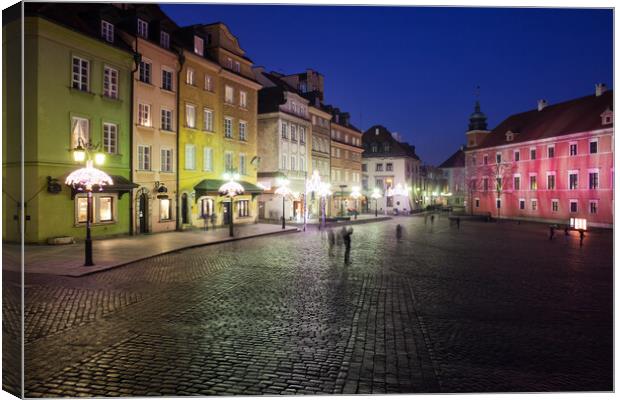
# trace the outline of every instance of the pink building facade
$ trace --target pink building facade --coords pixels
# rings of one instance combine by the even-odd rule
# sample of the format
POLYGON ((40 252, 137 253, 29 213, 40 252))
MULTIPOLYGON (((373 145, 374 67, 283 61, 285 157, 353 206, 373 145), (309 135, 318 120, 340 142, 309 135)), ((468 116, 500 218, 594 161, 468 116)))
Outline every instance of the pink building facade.
POLYGON ((490 132, 483 129, 471 129, 467 132, 468 140, 465 161, 467 193, 466 207, 472 214, 484 214, 499 218, 530 220, 562 224, 568 224, 571 218, 585 219, 588 226, 613 227, 613 178, 614 174, 613 155, 614 138, 613 119, 613 93, 605 90, 603 85, 597 85, 596 94, 553 105, 540 100, 538 109, 510 116, 490 132))

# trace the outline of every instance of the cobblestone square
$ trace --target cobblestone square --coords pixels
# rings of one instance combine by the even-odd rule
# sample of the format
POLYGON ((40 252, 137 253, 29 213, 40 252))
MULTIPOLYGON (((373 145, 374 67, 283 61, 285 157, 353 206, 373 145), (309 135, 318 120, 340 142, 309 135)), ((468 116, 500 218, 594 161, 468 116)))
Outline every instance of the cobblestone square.
MULTIPOLYGON (((305 232, 257 238, 181 251, 79 278, 34 274, 26 276, 25 381, 27 397, 98 396, 407 393, 520 392, 563 391, 612 391, 613 329, 612 231, 590 231, 580 249, 578 236, 557 235, 551 242, 544 224, 462 222, 459 230, 442 215, 432 224, 419 217, 402 217, 387 221, 354 226, 350 264, 343 264, 343 249, 337 246, 333 255, 328 254, 327 236, 314 227, 305 232), (404 237, 397 241, 395 233, 397 223, 405 227, 404 237)), ((4 334, 19 326, 5 319, 4 334)), ((4 309, 14 307, 5 289, 4 309)))

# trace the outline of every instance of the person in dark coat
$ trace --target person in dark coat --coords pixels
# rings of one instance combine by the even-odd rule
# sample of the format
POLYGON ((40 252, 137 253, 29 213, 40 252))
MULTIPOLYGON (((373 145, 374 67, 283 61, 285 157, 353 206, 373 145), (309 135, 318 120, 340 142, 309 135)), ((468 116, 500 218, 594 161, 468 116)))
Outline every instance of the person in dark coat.
POLYGON ((402 237, 402 230, 403 230, 401 225, 399 224, 397 224, 396 229, 396 236, 399 241, 402 237))
POLYGON ((550 225, 549 229, 550 231, 549 236, 549 240, 552 240, 554 236, 555 231, 555 227, 552 225, 550 225))
POLYGON ((353 232, 352 228, 345 229, 343 226, 343 233, 342 231, 343 240, 345 247, 345 263, 349 263, 350 256, 351 242, 351 236, 353 232))
POLYGON ((579 229, 580 243, 580 247, 584 246, 583 245, 583 241, 585 237, 585 233, 583 229, 579 229))
POLYGON ((457 217, 456 220, 457 229, 460 230, 460 217, 457 217))

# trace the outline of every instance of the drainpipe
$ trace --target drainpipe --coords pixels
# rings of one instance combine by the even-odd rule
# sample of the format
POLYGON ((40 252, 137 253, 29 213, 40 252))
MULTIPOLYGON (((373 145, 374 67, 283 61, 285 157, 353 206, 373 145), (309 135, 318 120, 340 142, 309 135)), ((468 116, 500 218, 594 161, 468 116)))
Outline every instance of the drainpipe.
MULTIPOLYGON (((134 95, 135 73, 138 69, 142 57, 138 50, 138 39, 136 35, 135 40, 135 49, 133 55, 134 67, 131 72, 130 97, 130 133, 129 137, 130 151, 129 157, 130 165, 130 183, 131 181, 133 184, 134 176, 133 160, 134 162, 133 147, 134 121, 134 95)), ((129 234, 134 236, 134 203, 133 190, 131 190, 129 194, 130 195, 129 216, 129 234)))
POLYGON ((180 146, 180 116, 181 114, 180 105, 181 74, 185 58, 183 53, 183 49, 179 49, 179 55, 178 59, 179 63, 179 67, 177 71, 177 86, 176 101, 177 105, 176 138, 177 151, 176 164, 176 179, 177 183, 176 198, 176 230, 181 231, 181 217, 180 184, 180 159, 179 155, 181 151, 180 146))

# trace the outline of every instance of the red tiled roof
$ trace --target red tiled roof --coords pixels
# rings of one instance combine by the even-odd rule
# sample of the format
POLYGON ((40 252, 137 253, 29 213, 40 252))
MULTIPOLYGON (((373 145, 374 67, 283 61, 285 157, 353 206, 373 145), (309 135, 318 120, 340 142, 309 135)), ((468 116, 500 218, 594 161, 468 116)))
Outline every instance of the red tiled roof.
POLYGON ((591 95, 548 106, 540 111, 536 109, 510 116, 491 131, 477 148, 485 148, 520 142, 535 140, 612 127, 613 125, 603 125, 601 115, 607 109, 613 110, 613 90, 608 90, 599 96, 591 95), (513 140, 509 142, 505 138, 508 131, 515 133, 513 140))

